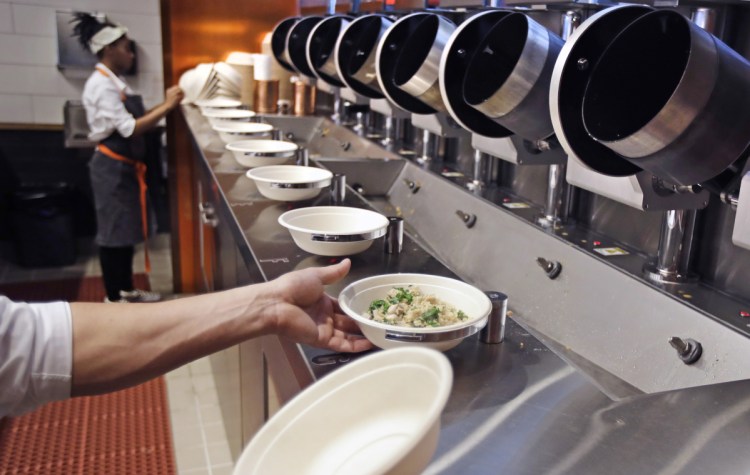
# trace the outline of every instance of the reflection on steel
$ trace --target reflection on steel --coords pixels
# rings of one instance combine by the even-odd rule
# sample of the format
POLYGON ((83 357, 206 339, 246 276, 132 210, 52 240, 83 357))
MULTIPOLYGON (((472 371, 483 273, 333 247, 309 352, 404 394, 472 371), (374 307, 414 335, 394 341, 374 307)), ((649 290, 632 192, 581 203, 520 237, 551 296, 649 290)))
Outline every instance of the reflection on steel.
POLYGON ((656 263, 647 265, 644 270, 646 277, 651 280, 658 283, 681 283, 693 281, 698 277, 690 273, 692 259, 694 252, 693 244, 696 224, 697 210, 667 210, 664 214, 656 263))

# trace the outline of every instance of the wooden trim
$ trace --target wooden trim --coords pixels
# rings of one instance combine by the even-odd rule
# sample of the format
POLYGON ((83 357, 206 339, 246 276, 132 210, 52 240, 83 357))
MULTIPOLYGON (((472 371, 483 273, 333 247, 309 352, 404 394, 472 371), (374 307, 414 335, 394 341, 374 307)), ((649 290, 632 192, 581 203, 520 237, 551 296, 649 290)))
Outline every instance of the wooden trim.
MULTIPOLYGON (((177 84, 181 74, 199 63, 222 61, 230 51, 260 52, 262 39, 282 19, 297 14, 298 8, 295 0, 254 1, 238 2, 234 0, 160 0, 164 75, 165 85, 177 84)), ((195 185, 198 174, 195 168, 196 159, 190 138, 190 131, 180 111, 175 111, 167 117, 167 127, 172 259, 175 293, 195 293, 201 289, 201 272, 197 233, 200 222, 197 209, 195 185)))
POLYGON ((64 124, 50 124, 28 123, 0 123, 0 130, 8 130, 31 131, 64 131, 64 124))

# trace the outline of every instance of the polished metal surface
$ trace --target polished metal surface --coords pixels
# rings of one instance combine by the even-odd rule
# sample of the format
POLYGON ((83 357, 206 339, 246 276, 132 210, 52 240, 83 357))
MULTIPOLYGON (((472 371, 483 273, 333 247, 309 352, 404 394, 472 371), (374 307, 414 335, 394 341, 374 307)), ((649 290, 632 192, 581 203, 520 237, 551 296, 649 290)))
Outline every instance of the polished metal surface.
POLYGON ((353 18, 343 15, 334 15, 325 18, 316 24, 311 31, 308 37, 306 47, 306 56, 309 67, 317 77, 335 87, 341 87, 345 86, 338 72, 336 58, 335 49, 342 32, 346 29, 353 18))
POLYGON ((270 188, 285 189, 310 189, 325 188, 330 186, 332 180, 323 180, 323 181, 307 183, 299 183, 277 182, 273 182, 269 183, 270 188))
POLYGON ((611 8, 589 18, 581 27, 586 33, 573 35, 570 42, 572 55, 561 54, 553 74, 552 90, 565 89, 551 95, 553 120, 562 120, 556 130, 558 137, 565 134, 564 146, 572 147, 578 158, 597 171, 616 176, 632 174, 642 169, 674 184, 689 185, 710 181, 742 159, 750 132, 750 119, 743 118, 749 108, 744 104, 745 96, 737 93, 750 83, 750 63, 722 42, 674 11, 625 6, 611 8), (604 153, 588 140, 593 140, 613 153, 604 153), (583 118, 574 118, 579 105, 583 118), (587 34, 589 30, 599 30, 598 34, 587 34), (567 75, 571 80, 565 81, 559 75, 567 75), (607 27, 596 28, 598 21, 607 27), (560 102, 569 104, 560 108, 560 102))
POLYGON ((480 332, 479 339, 482 343, 491 344, 497 344, 502 342, 505 337, 508 297, 503 293, 495 291, 487 291, 486 294, 490 300, 492 305, 492 309, 485 325, 480 332))
POLYGON ((388 28, 393 24, 393 20, 384 15, 364 15, 355 19, 342 31, 335 48, 336 66, 339 76, 346 85, 359 93, 375 99, 384 97, 376 76, 376 59, 377 45, 388 28))
POLYGON ((378 230, 366 233, 348 234, 316 234, 314 233, 310 235, 310 240, 317 242, 355 242, 376 239, 385 235, 386 231, 386 227, 378 230))
POLYGON ((416 13, 396 21, 394 27, 401 22, 409 22, 413 16, 422 17, 421 22, 412 36, 407 41, 400 53, 396 63, 396 70, 394 78, 395 85, 407 93, 437 110, 444 111, 445 107, 440 93, 439 76, 440 57, 450 36, 456 27, 450 20, 440 15, 420 13, 416 13), (418 65, 415 71, 415 61, 418 65))
MULTIPOLYGON (((349 283, 377 273, 414 272, 460 277, 485 289, 500 289, 509 295, 514 316, 507 320, 505 342, 484 345, 476 334, 446 353, 454 368, 455 379, 451 396, 442 417, 439 445, 426 474, 526 474, 673 473, 678 474, 747 473, 750 456, 743 448, 750 440, 750 381, 717 384, 730 371, 742 376, 747 358, 748 338, 709 319, 674 296, 637 282, 623 270, 638 267, 637 256, 623 256, 618 262, 596 257, 575 245, 583 235, 566 235, 571 229, 545 234, 533 225, 535 209, 506 211, 432 172, 405 161, 386 198, 370 198, 370 204, 389 213, 399 210, 406 227, 402 254, 388 255, 377 245, 352 258, 351 274, 328 289, 333 296, 349 283), (705 354, 694 366, 686 366, 667 342, 674 335, 701 341, 705 354), (458 207, 478 217, 475 228, 455 227, 449 232, 433 233, 436 222, 444 230, 448 215, 458 207), (564 263, 559 278, 551 281, 535 263, 539 254, 564 263), (645 395, 641 393, 698 384, 704 386, 645 395)), ((183 108, 198 150, 215 181, 221 199, 216 212, 228 222, 239 255, 267 281, 294 269, 327 264, 329 259, 301 252, 276 219, 288 206, 263 199, 197 110, 183 108)), ((264 355, 282 401, 287 401, 311 382, 361 355, 338 355, 265 336, 262 342, 264 355)), ((369 207, 358 193, 347 193, 347 206, 369 207)), ((307 127, 334 128, 330 122, 310 119, 307 127)), ((316 156, 315 141, 321 139, 319 130, 302 135, 314 138, 310 149, 316 156)), ((349 176, 359 179, 353 169, 349 176)))
MULTIPOLYGON (((584 98, 583 110, 584 123, 592 136, 619 154, 631 158, 639 158, 656 153, 676 140, 696 118, 705 106, 717 81, 718 68, 709 66, 716 64, 717 49, 710 34, 696 26, 690 29, 687 63, 676 87, 658 113, 640 129, 626 136, 617 139, 597 138, 597 133, 588 127, 590 123, 595 123, 597 119, 587 120, 589 110, 588 99, 584 98)), ((602 87, 596 83, 598 70, 593 71, 586 94, 595 94, 591 90, 599 91, 602 87)), ((608 50, 600 61, 618 61, 613 57, 608 57, 608 50)), ((649 13, 638 20, 648 19, 649 13)), ((607 47, 613 48, 614 42, 607 47)), ((684 25, 692 25, 686 21, 684 25)))
POLYGON ((553 132, 548 110, 549 84, 553 66, 562 45, 562 39, 529 17, 520 13, 514 13, 500 19, 476 48, 463 80, 463 97, 468 104, 522 137, 531 140, 548 138, 553 132))
POLYGON ((661 231, 657 258, 655 263, 647 265, 644 270, 647 278, 656 282, 667 283, 680 283, 694 280, 698 278, 692 272, 691 265, 694 253, 694 244, 697 210, 666 210, 663 215, 661 231))

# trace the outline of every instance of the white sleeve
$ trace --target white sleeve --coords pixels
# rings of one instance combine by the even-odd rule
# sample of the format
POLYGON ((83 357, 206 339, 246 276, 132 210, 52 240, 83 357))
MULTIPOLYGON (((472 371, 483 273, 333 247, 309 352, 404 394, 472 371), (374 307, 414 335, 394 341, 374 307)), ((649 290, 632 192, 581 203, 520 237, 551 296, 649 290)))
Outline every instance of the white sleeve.
POLYGON ((82 97, 87 117, 88 124, 91 130, 89 138, 94 141, 98 142, 106 138, 116 130, 124 137, 130 137, 134 131, 136 120, 126 109, 122 101, 119 90, 112 80, 98 73, 94 73, 85 84, 82 97))
POLYGON ((0 295, 0 418, 10 415, 19 415, 46 403, 70 397, 72 373, 72 324, 70 306, 65 302, 57 302, 34 304, 10 301, 7 297, 0 295))

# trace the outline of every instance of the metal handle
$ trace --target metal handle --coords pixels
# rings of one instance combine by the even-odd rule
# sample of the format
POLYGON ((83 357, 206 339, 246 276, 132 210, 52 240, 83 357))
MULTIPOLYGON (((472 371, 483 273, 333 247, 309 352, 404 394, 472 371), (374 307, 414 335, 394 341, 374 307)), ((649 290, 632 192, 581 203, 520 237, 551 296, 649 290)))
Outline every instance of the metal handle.
POLYGON ((216 214, 215 209, 212 203, 208 202, 198 203, 199 214, 201 223, 208 226, 217 228, 219 221, 215 214, 216 214))
POLYGON ((475 215, 470 213, 467 213, 461 210, 456 210, 456 215, 459 216, 466 226, 468 228, 472 228, 476 223, 476 219, 477 219, 475 215))
POLYGON ((544 270, 547 276, 551 279, 557 278, 560 274, 562 269, 562 265, 556 261, 551 261, 546 259, 542 257, 538 257, 536 261, 540 267, 544 270))

